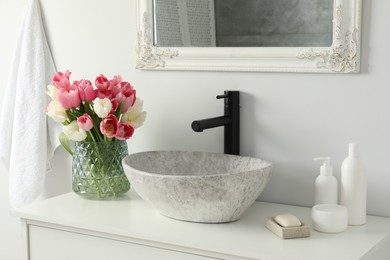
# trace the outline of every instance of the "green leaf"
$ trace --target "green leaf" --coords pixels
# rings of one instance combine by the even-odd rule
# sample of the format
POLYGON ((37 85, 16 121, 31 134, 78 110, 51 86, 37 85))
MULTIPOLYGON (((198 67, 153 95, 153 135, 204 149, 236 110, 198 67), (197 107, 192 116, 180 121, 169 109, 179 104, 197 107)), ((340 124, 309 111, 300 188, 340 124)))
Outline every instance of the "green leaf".
POLYGON ((67 136, 62 132, 59 137, 59 140, 61 144, 70 155, 73 156, 73 153, 69 146, 69 140, 67 136))

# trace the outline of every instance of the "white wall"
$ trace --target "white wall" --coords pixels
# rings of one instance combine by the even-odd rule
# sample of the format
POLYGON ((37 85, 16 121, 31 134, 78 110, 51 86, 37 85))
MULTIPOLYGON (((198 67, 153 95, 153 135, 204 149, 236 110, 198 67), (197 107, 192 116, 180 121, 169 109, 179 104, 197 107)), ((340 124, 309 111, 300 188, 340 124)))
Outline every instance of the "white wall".
MULTIPOLYGON (((22 12, 19 10, 24 9, 25 1, 6 1, 0 0, 0 32, 1 36, 0 45, 0 96, 2 101, 5 83, 7 77, 8 69, 12 55, 13 48, 16 41, 16 31, 19 26, 22 18, 22 12)), ((19 220, 10 216, 9 210, 10 208, 8 202, 9 197, 8 194, 8 174, 5 169, 4 165, 0 162, 0 259, 9 260, 20 260, 21 255, 19 250, 12 250, 12 248, 17 248, 20 242, 19 227, 19 220)))
MULTIPOLYGON (((272 179, 260 198, 264 200, 299 205, 311 206, 314 201, 313 184, 319 170, 319 164, 311 159, 316 156, 331 156, 336 178, 340 178, 340 165, 347 152, 347 144, 352 141, 360 143, 363 157, 367 166, 368 182, 368 213, 390 217, 390 167, 389 163, 390 155, 390 76, 388 62, 390 55, 390 30, 383 29, 388 19, 389 1, 363 1, 362 73, 355 75, 275 73, 189 72, 156 72, 135 70, 135 30, 134 15, 135 1, 123 0, 66 0, 41 0, 51 47, 59 70, 71 69, 73 79, 85 78, 92 79, 102 72, 109 77, 117 73, 134 84, 140 97, 144 99, 148 117, 145 126, 137 131, 129 144, 130 152, 154 149, 184 149, 222 152, 223 148, 223 129, 213 129, 197 134, 190 129, 191 120, 221 115, 223 111, 222 101, 215 100, 215 96, 228 89, 241 90, 242 137, 242 154, 268 159, 274 163, 272 179)), ((3 92, 14 44, 26 1, 0 0, 0 26, 2 38, 0 42, 0 97, 3 92)), ((15 249, 18 245, 18 221, 8 215, 7 174, 4 168, 0 168, 0 259, 10 260, 19 259, 15 249)), ((57 172, 50 176, 46 197, 69 191, 70 165, 69 157, 60 149, 53 164, 57 172)))

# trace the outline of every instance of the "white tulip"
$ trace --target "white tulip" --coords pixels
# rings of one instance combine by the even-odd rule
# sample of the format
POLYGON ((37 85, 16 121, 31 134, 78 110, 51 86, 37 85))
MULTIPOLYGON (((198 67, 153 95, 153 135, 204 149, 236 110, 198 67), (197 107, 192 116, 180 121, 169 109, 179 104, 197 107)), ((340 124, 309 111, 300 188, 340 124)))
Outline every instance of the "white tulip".
POLYGON ((79 126, 76 120, 74 122, 73 120, 70 124, 63 127, 63 132, 70 140, 77 141, 81 141, 87 138, 87 133, 79 127, 79 126))
POLYGON ((48 116, 55 120, 57 122, 62 123, 67 119, 67 115, 64 108, 57 102, 53 100, 48 104, 48 105, 46 108, 46 112, 48 116))
POLYGON ((53 101, 58 102, 57 93, 58 93, 58 89, 55 87, 51 85, 48 85, 47 87, 48 91, 46 92, 50 97, 53 101))
POLYGON ((146 117, 146 112, 141 110, 143 110, 143 102, 141 99, 137 98, 135 103, 134 104, 123 116, 121 120, 123 123, 131 125, 133 128, 137 128, 143 125, 144 122, 146 117))
POLYGON ((105 98, 103 99, 97 98, 94 100, 93 101, 93 105, 95 113, 101 118, 105 118, 110 112, 112 109, 112 104, 110 100, 111 99, 105 98))

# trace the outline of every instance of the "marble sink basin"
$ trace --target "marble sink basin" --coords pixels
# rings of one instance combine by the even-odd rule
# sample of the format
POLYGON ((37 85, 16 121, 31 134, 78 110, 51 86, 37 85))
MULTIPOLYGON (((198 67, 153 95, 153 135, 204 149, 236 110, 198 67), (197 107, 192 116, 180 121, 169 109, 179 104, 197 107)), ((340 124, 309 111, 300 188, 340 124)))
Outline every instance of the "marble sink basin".
POLYGON ((176 219, 194 222, 213 223, 231 222, 238 220, 262 192, 269 180, 270 176, 271 163, 261 159, 241 156, 213 153, 181 151, 151 151, 132 154, 124 158, 122 162, 124 170, 133 188, 143 199, 151 204, 163 215, 176 219))

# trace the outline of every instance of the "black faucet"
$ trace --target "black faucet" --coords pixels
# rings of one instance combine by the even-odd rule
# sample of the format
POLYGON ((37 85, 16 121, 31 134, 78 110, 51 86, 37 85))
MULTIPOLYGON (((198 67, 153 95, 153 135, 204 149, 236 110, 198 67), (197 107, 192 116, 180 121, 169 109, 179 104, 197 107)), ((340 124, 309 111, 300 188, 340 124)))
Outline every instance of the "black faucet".
POLYGON ((223 95, 219 95, 215 98, 220 99, 224 99, 224 116, 217 117, 206 119, 193 121, 191 125, 192 129, 196 132, 201 132, 206 129, 222 126, 224 126, 224 153, 228 154, 239 155, 240 140, 239 128, 240 130, 240 114, 239 95, 239 91, 225 91, 223 95))

